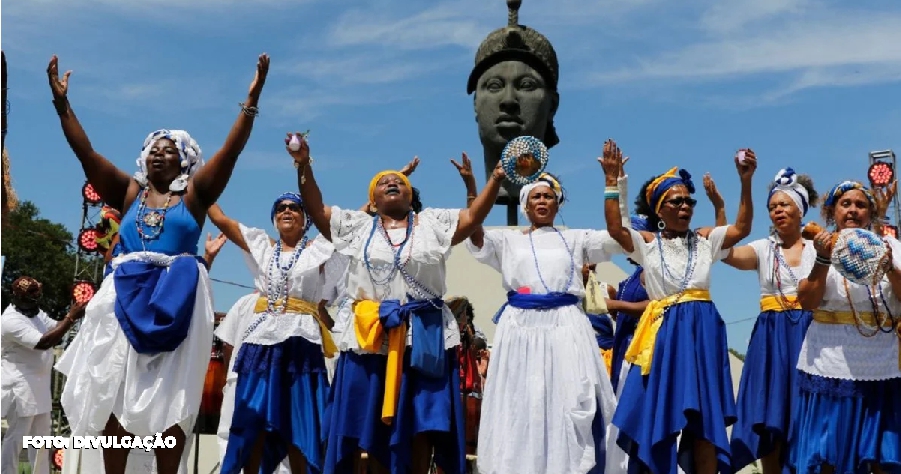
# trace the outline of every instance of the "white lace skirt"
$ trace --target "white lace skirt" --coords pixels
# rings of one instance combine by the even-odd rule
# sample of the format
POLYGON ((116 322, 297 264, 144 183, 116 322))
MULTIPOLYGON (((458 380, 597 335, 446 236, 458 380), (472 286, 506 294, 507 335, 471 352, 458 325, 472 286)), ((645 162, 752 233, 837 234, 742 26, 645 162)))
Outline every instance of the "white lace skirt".
POLYGON ((605 425, 611 421, 615 405, 615 396, 590 323, 578 307, 570 306, 551 310, 522 310, 507 306, 498 324, 484 394, 478 444, 479 452, 478 467, 480 474, 541 474, 552 473, 585 474, 597 464, 597 449, 603 450, 603 440, 594 438, 593 425, 596 416, 603 416, 605 425))
POLYGON ((189 435, 200 408, 205 374, 209 365, 214 329, 214 318, 209 277, 206 268, 198 263, 200 272, 193 315, 186 338, 176 350, 152 355, 138 354, 129 343, 115 315, 116 292, 112 274, 106 277, 101 287, 87 306, 84 320, 75 338, 56 364, 56 369, 67 376, 61 401, 73 435, 98 435, 104 428, 111 413, 127 431, 138 436, 152 436, 178 424, 189 435))

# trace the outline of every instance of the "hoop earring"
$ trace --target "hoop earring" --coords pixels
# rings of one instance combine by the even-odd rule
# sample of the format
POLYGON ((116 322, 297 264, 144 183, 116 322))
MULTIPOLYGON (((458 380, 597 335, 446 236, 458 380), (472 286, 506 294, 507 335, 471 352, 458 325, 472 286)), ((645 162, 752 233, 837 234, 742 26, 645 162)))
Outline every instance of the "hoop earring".
POLYGON ((658 230, 662 231, 663 230, 666 228, 666 225, 664 221, 660 220, 659 219, 657 226, 658 230))

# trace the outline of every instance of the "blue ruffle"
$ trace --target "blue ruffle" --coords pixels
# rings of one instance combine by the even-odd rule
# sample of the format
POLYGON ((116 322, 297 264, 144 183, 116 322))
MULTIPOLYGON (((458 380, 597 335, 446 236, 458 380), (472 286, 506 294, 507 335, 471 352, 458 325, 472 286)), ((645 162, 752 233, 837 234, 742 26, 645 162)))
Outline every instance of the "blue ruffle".
POLYGON ((629 463, 637 468, 639 462, 654 474, 675 474, 680 466, 686 474, 696 472, 692 449, 694 439, 704 439, 715 446, 719 473, 731 473, 731 459, 726 427, 736 422, 736 413, 724 323, 712 302, 694 301, 673 305, 666 312, 656 340, 651 372, 648 376, 642 376, 640 367, 634 365, 628 374, 612 423, 621 430, 617 443, 636 463, 629 463), (682 436, 678 451, 676 445, 677 435, 681 432, 682 436))
POLYGON ((276 345, 266 346, 248 343, 242 345, 235 363, 235 371, 239 373, 235 391, 235 405, 226 452, 220 473, 225 474, 236 474, 242 470, 259 435, 265 431, 266 437, 260 473, 272 473, 287 455, 289 444, 298 448, 307 461, 309 474, 320 474, 323 468, 322 442, 324 438, 322 427, 327 403, 329 384, 321 347, 296 335, 276 345))
POLYGON ((850 390, 855 395, 841 396, 830 393, 837 385, 828 382, 826 378, 803 374, 801 380, 807 379, 806 386, 819 387, 823 391, 811 392, 802 387, 794 438, 790 458, 798 473, 818 474, 823 464, 835 466, 835 474, 866 474, 870 472, 870 463, 879 463, 886 472, 896 474, 901 472, 901 386, 901 379, 878 381, 847 381, 841 390, 850 390), (819 384, 816 379, 824 381, 819 384))
MULTIPOLYGON (((809 311, 791 310, 787 311, 767 311, 760 314, 753 328, 742 372, 737 403, 738 419, 733 429, 731 443, 733 466, 736 471, 769 454, 776 448, 777 443, 791 444, 790 434, 793 428, 799 397, 799 385, 797 363, 801 347, 813 314, 809 311)), ((790 474, 785 462, 788 456, 788 449, 782 449, 783 473, 790 474)))
POLYGON ((138 354, 151 354, 174 351, 184 341, 187 336, 194 310, 199 273, 196 256, 176 258, 169 267, 161 267, 149 262, 133 260, 122 263, 115 269, 113 279, 116 291, 115 314, 127 339, 138 354))

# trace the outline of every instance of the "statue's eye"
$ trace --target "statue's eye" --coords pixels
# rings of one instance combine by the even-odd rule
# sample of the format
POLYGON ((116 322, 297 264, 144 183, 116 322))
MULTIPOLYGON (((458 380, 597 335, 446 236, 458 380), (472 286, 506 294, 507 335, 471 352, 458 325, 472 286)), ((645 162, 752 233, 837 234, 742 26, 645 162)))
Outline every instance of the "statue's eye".
POLYGON ((525 90, 534 90, 539 87, 539 83, 534 78, 527 77, 520 80, 519 84, 519 88, 525 90))
POLYGON ((485 84, 485 88, 490 91, 495 92, 502 90, 504 86, 503 82, 499 79, 495 78, 496 79, 491 79, 485 84))

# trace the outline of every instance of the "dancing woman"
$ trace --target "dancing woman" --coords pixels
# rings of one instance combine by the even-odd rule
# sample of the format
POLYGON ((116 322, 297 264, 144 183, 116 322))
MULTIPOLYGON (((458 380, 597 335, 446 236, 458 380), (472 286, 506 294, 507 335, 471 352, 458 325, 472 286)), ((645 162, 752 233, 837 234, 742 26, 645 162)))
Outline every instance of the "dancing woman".
POLYGON ((209 209, 210 220, 242 250, 260 296, 251 312, 241 317, 253 320, 245 333, 233 367, 238 376, 235 391, 235 404, 226 453, 221 470, 222 474, 234 474, 240 471, 271 473, 287 455, 292 472, 322 472, 321 425, 329 387, 324 355, 331 357, 336 349, 326 323, 320 319, 319 308, 324 280, 321 268, 331 256, 334 248, 330 242, 318 237, 308 247, 310 222, 306 215, 301 197, 289 191, 277 197, 271 206, 270 219, 278 233, 278 239, 271 239, 263 229, 250 228, 226 216, 217 204, 209 209))
POLYGON ((781 169, 771 184, 767 202, 773 232, 770 236, 733 249, 724 262, 738 269, 757 272, 761 291, 761 312, 754 325, 742 373, 737 402, 738 418, 732 432, 731 446, 734 470, 738 471, 756 460, 762 459, 763 474, 776 474, 782 471, 789 451, 784 448, 790 444, 799 396, 797 370, 798 355, 811 319, 811 312, 802 310, 797 297, 798 282, 812 269, 816 254, 813 243, 801 237, 802 220, 810 209, 816 206, 817 195, 810 177, 796 174, 792 168, 781 169))
MULTIPOLYGON (((901 244, 893 237, 883 237, 889 249, 885 276, 875 285, 869 287, 850 282, 832 267, 829 244, 833 234, 825 231, 816 235, 812 241, 817 253, 811 273, 799 283, 798 297, 803 308, 814 312, 798 357, 799 383, 801 392, 790 457, 793 467, 799 472, 844 473, 881 473, 901 471, 901 383, 901 301, 901 244)), ((877 201, 872 192, 860 183, 846 180, 833 188, 825 195, 822 214, 827 223, 835 226, 835 232, 855 228, 871 229, 877 216, 877 201)))
POLYGON ((647 215, 649 227, 658 232, 637 231, 623 227, 619 208, 612 195, 622 155, 614 142, 607 141, 602 160, 607 182, 605 213, 609 234, 621 245, 627 256, 643 267, 645 287, 651 300, 640 320, 625 357, 633 365, 625 382, 613 422, 620 431, 618 443, 630 457, 630 466, 656 474, 675 474, 680 466, 686 473, 712 474, 731 470, 731 461, 726 427, 736 421, 735 404, 729 367, 725 326, 709 294, 710 272, 713 263, 725 257, 729 249, 750 233, 752 219, 751 180, 756 167, 756 157, 749 149, 744 159, 735 163, 741 182, 741 198, 735 225, 690 230, 695 201, 691 196, 695 189, 688 171, 674 168, 653 180, 640 191, 639 213, 647 215), (676 438, 682 436, 677 465, 676 438))
MULTIPOLYGON (((200 148, 187 132, 176 130, 158 130, 146 137, 138 163, 140 169, 132 179, 93 148, 67 100, 69 71, 60 81, 56 56, 52 58, 47 70, 55 105, 65 137, 80 162, 89 181, 109 206, 123 214, 119 235, 121 253, 111 261, 113 270, 88 305, 82 327, 56 366, 67 377, 61 400, 73 434, 146 437, 159 434, 176 437, 176 447, 155 449, 159 474, 176 474, 184 450, 186 433, 191 430, 199 410, 204 382, 203 374, 208 366, 214 319, 207 268, 197 260, 197 245, 208 208, 219 198, 250 135, 258 101, 268 72, 269 57, 261 54, 247 98, 223 146, 204 167, 200 148)), ((123 474, 130 449, 103 449, 106 474, 123 474)))
POLYGON ((333 382, 325 473, 349 472, 360 449, 365 450, 381 472, 386 466, 394 473, 426 474, 434 447, 436 464, 449 474, 462 474, 464 463, 463 422, 456 346, 460 344, 459 330, 452 314, 441 299, 446 289, 446 262, 452 246, 461 242, 479 227, 491 209, 505 176, 500 166, 470 208, 461 210, 425 208, 418 214, 411 209, 411 186, 408 177, 394 170, 376 173, 368 189, 376 214, 325 206, 311 167, 307 142, 302 141, 300 151, 290 152, 297 167, 301 192, 310 218, 325 238, 333 242, 336 250, 349 257, 346 292, 354 301, 352 327, 343 332, 355 335, 353 347, 341 353, 333 382))
POLYGON ((484 397, 478 444, 481 455, 478 460, 479 472, 493 474, 516 472, 526 474, 604 472, 604 430, 615 405, 615 397, 591 326, 580 303, 586 292, 580 276, 583 264, 607 261, 619 247, 604 231, 558 229, 554 225, 555 218, 566 199, 563 188, 555 177, 546 173, 535 182, 521 188, 519 206, 531 224, 527 230, 491 230, 475 233, 466 246, 476 259, 500 272, 507 292, 507 302, 494 318, 498 324, 484 397))

